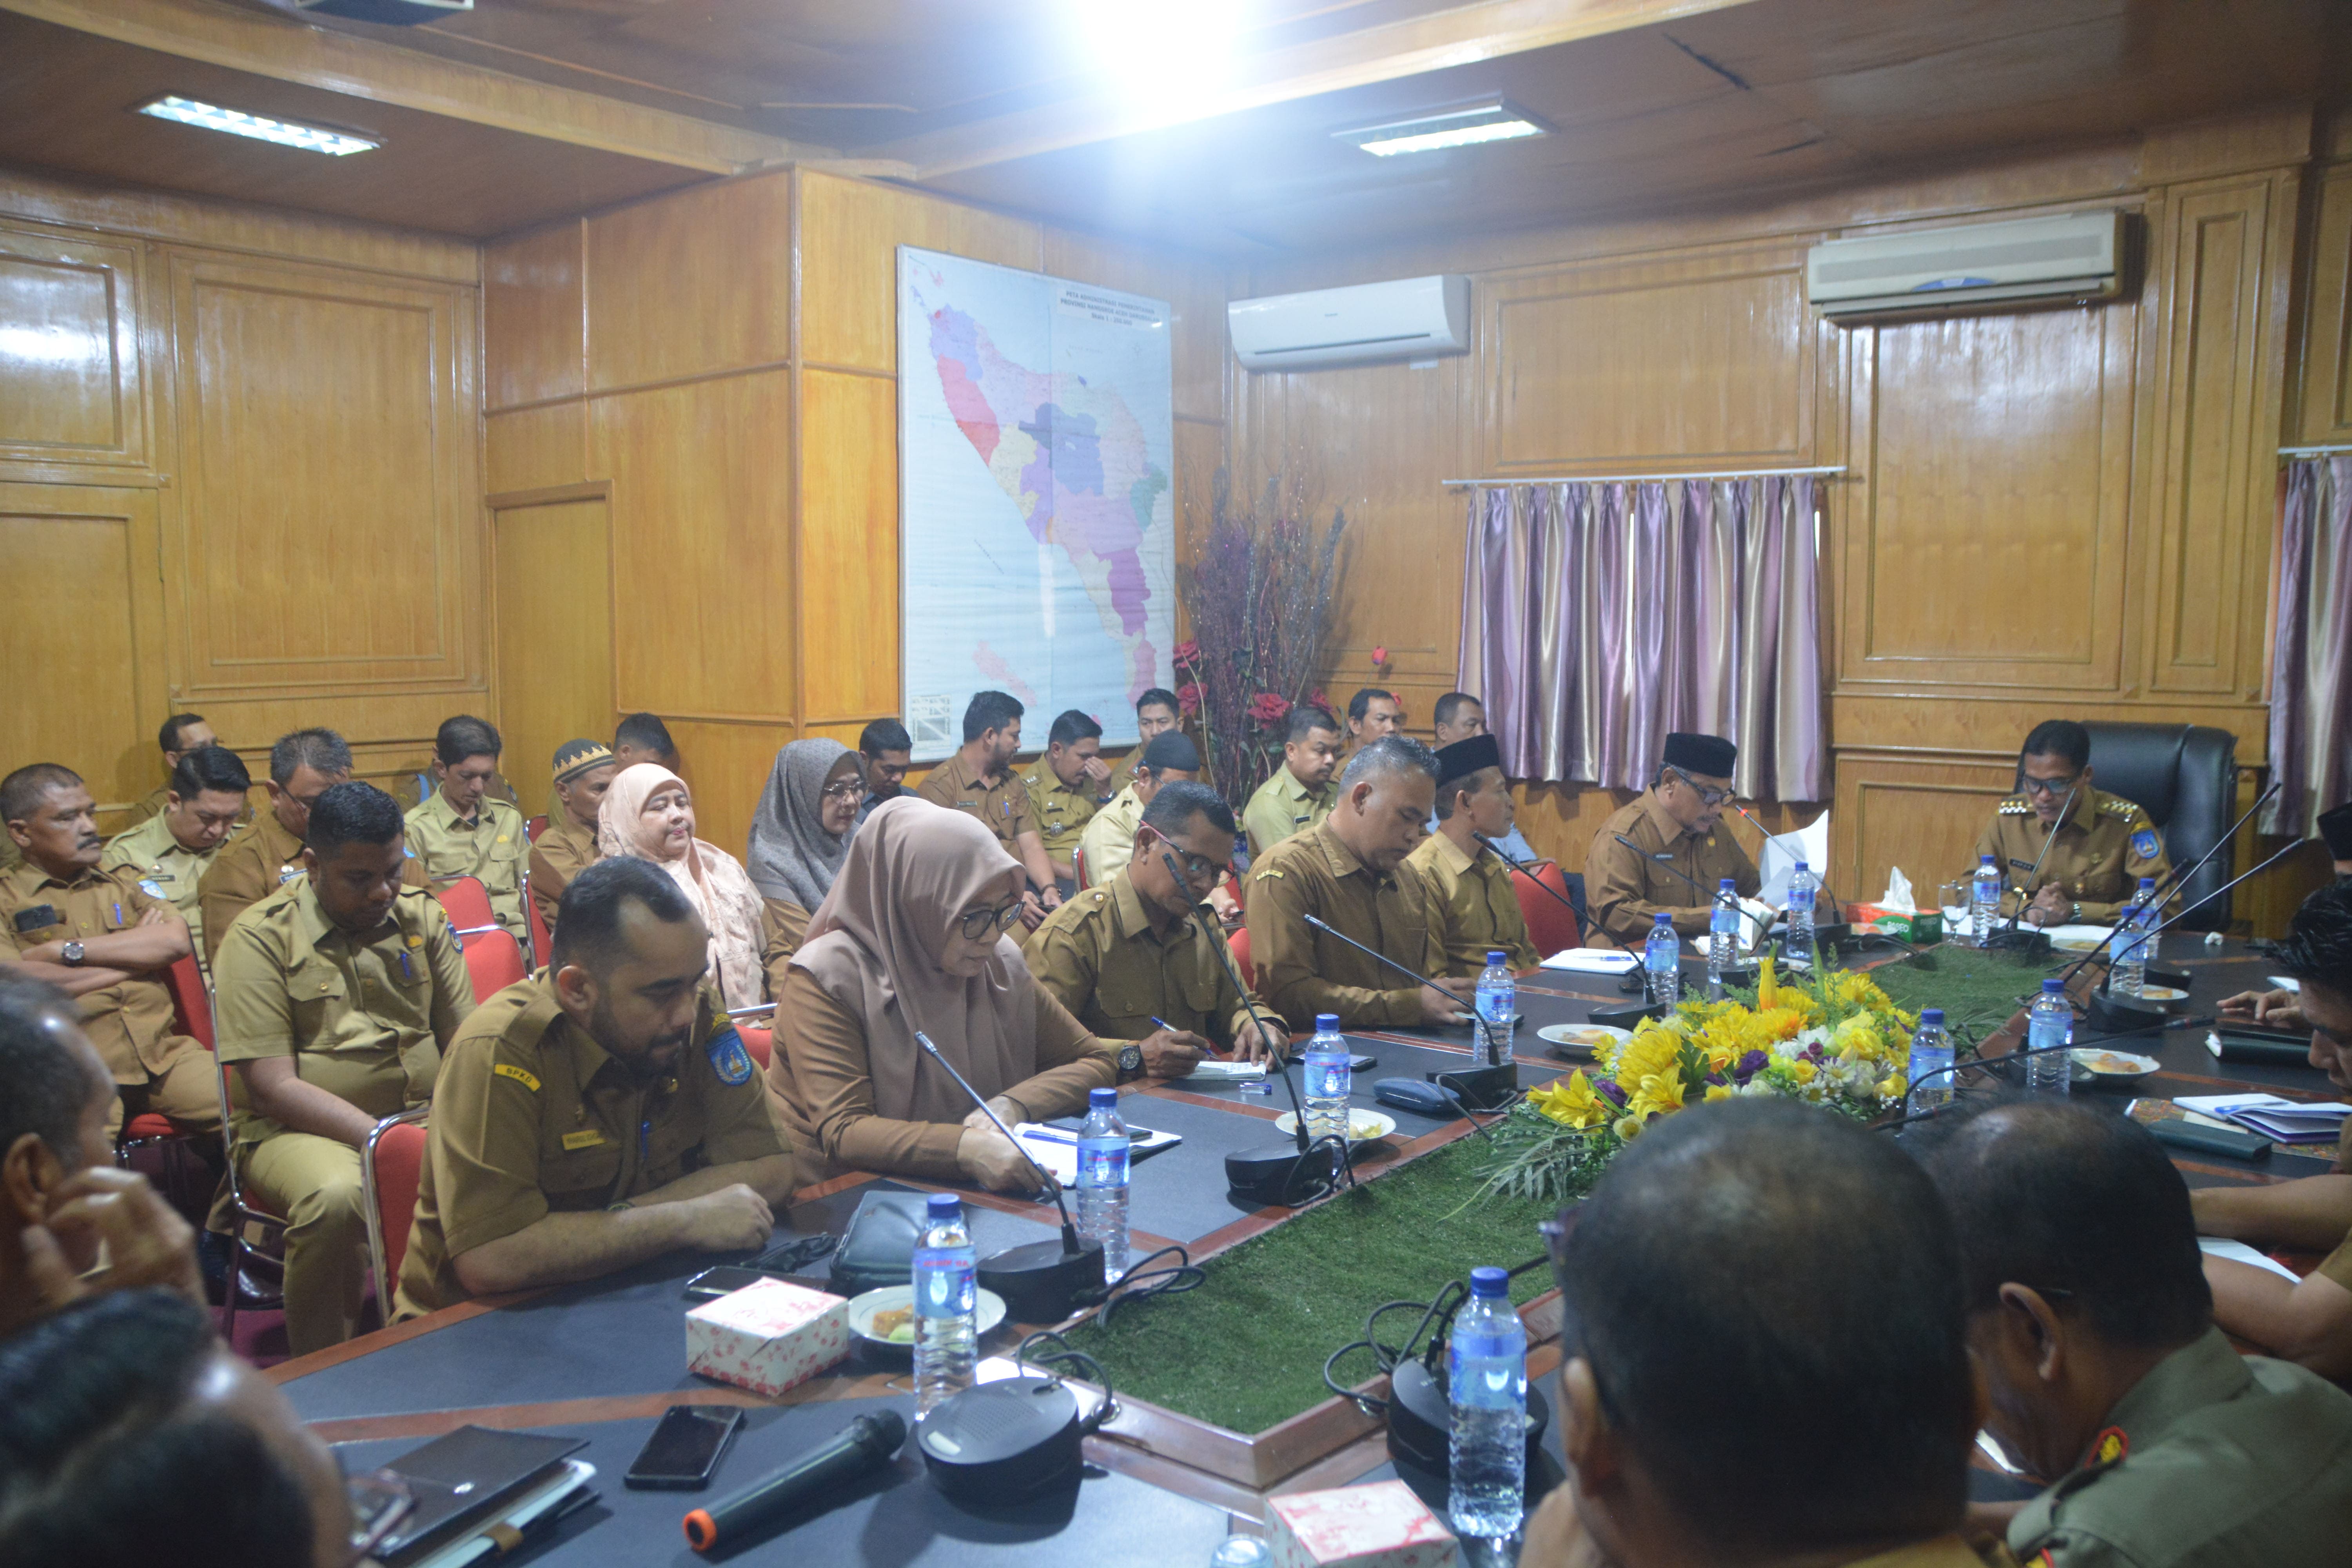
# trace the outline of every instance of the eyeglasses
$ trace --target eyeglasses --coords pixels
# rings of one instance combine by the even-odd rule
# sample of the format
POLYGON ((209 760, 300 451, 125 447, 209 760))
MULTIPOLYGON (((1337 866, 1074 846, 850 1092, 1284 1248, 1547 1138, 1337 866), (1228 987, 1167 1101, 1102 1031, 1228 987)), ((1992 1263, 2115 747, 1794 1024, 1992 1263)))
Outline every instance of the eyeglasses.
POLYGON ((861 801, 866 792, 865 784, 857 779, 850 778, 824 787, 821 792, 822 797, 828 800, 849 802, 861 801))
POLYGON ((2079 784, 2081 774, 2070 777, 2047 779, 2039 779, 2029 776, 2021 776, 2021 791, 2025 794, 2044 796, 2058 795, 2073 792, 2079 784))
POLYGON ((385 1468, 344 1479, 353 1522, 350 1537, 351 1563, 356 1564, 370 1557, 412 1511, 415 1499, 405 1478, 385 1468))
POLYGON ((1704 805, 1710 807, 1720 805, 1732 798, 1736 792, 1729 789, 1720 789, 1703 784, 1678 767, 1668 764, 1664 769, 1698 795, 1704 805))
POLYGON ((1009 926, 1019 918, 1023 901, 1017 897, 1005 905, 992 909, 976 909, 965 911, 959 918, 959 929, 966 941, 978 942, 1009 926))

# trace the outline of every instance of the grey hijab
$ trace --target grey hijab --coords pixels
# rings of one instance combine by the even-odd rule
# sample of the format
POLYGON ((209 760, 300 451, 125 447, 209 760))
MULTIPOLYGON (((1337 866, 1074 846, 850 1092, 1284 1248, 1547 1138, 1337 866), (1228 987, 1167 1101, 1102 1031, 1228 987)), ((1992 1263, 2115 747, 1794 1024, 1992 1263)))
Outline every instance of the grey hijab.
POLYGON ((821 826, 822 792, 825 780, 848 748, 830 738, 811 738, 792 742, 780 749, 757 808, 750 834, 746 866, 751 879, 764 896, 786 900, 812 912, 823 902, 846 858, 849 842, 857 827, 836 837, 821 826))

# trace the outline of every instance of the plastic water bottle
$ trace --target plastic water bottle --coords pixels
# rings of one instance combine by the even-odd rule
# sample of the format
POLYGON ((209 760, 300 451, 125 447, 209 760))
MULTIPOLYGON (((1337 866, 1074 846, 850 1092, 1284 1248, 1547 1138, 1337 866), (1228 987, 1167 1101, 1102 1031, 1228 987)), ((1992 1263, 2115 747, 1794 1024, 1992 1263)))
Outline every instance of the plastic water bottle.
POLYGON ((1671 1007, 1678 1003, 1680 988, 1679 966, 1680 943, 1668 915, 1663 910, 1655 915, 1653 930, 1646 940, 1643 954, 1647 1001, 1653 1004, 1663 1003, 1671 1007))
MULTIPOLYGON (((2071 1044, 2073 1013, 2061 979, 2053 975, 2042 982, 2042 992, 2030 1007, 2027 1044, 2030 1050, 2065 1047, 2071 1044)), ((2031 1092, 2063 1095, 2071 1093, 2071 1053, 2058 1048, 2046 1055, 2027 1058, 2027 1087, 2031 1092)))
POLYGON ((1526 1436, 1526 1332, 1507 1297, 1507 1273, 1502 1268, 1482 1267, 1471 1270, 1472 1297, 1453 1322, 1448 1350, 1448 1394, 1450 1407, 1450 1517, 1458 1534, 1488 1539, 1508 1537, 1517 1530, 1523 1517, 1526 1436))
POLYGON ((2157 922, 2154 879, 2141 878, 2135 900, 2122 914, 2116 953, 2107 984, 2110 993, 2137 997, 2143 994, 2146 968, 2157 939, 2146 935, 2157 922))
POLYGON ((1725 972, 1736 964, 1740 917, 1735 881, 1722 879, 1710 917, 1707 953, 1707 996, 1710 1001, 1720 1000, 1725 972))
POLYGON ((1302 1058, 1304 1084, 1303 1100, 1310 1142, 1330 1136, 1345 1141, 1349 1129, 1351 1076, 1347 1042, 1341 1035, 1337 1014, 1318 1014, 1315 1032, 1302 1058))
POLYGON ((1486 965, 1476 981, 1475 1002, 1478 1017, 1483 1021, 1479 1029, 1478 1054, 1487 1065, 1503 1065, 1512 1061, 1516 1016, 1516 981, 1505 951, 1490 950, 1486 955, 1486 965))
POLYGON ((1816 906, 1819 883, 1804 861, 1795 862, 1788 891, 1786 952, 1792 963, 1801 958, 1810 966, 1816 959, 1816 906))
POLYGON ((973 1385, 976 1348, 976 1254, 962 1213, 961 1200, 954 1194, 932 1194, 927 1202, 927 1227, 914 1253, 912 1276, 916 1330, 913 1355, 918 1415, 926 1415, 946 1399, 973 1385))
POLYGON ((1221 1543, 1209 1559, 1210 1568, 1265 1568, 1273 1562, 1270 1548, 1262 1538, 1234 1534, 1221 1543))
POLYGON ((1980 948, 1988 947, 1997 921, 2001 891, 2001 876, 1994 856, 1980 856, 1979 864, 1971 880, 1970 898, 1970 931, 1974 945, 1980 948))
POLYGON ((1912 1112, 1925 1111, 1949 1103, 1955 1092, 1950 1070, 1955 1061, 1955 1049, 1945 1025, 1945 1014, 1941 1008, 1927 1008, 1921 1011, 1919 1026, 1913 1036, 1906 1073, 1911 1088, 1909 1109, 1912 1112))
POLYGON ((1118 1115, 1117 1089, 1097 1087, 1089 1091, 1089 1110, 1080 1131, 1077 1160, 1077 1232, 1083 1241, 1103 1246, 1106 1280, 1115 1283, 1127 1270, 1129 1255, 1129 1211, 1130 1144, 1129 1131, 1118 1115))

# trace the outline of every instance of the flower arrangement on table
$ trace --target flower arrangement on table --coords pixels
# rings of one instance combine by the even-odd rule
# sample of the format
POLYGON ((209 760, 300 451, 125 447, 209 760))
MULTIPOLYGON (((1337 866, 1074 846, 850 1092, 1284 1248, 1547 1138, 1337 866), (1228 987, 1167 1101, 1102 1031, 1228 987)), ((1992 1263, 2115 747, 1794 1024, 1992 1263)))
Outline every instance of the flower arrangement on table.
POLYGON ((1612 1157, 1655 1119, 1699 1103, 1743 1095, 1768 1095, 1805 1100, 1865 1121, 1903 1103, 1914 1014, 1904 1011, 1866 974, 1823 967, 1808 982, 1782 984, 1766 958, 1754 994, 1732 992, 1721 1002, 1685 1001, 1667 1018, 1644 1020, 1630 1037, 1598 1047, 1592 1069, 1580 1068, 1531 1093, 1494 1127, 1484 1194, 1558 1202, 1587 1191, 1612 1157))

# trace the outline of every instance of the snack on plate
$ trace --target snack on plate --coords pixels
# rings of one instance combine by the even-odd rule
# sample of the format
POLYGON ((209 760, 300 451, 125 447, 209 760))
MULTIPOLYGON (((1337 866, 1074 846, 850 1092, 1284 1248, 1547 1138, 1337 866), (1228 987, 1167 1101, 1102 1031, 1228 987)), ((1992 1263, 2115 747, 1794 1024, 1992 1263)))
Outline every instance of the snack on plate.
POLYGON ((912 1343, 914 1310, 911 1303, 908 1306, 883 1310, 875 1313, 869 1331, 873 1337, 896 1342, 912 1343))

